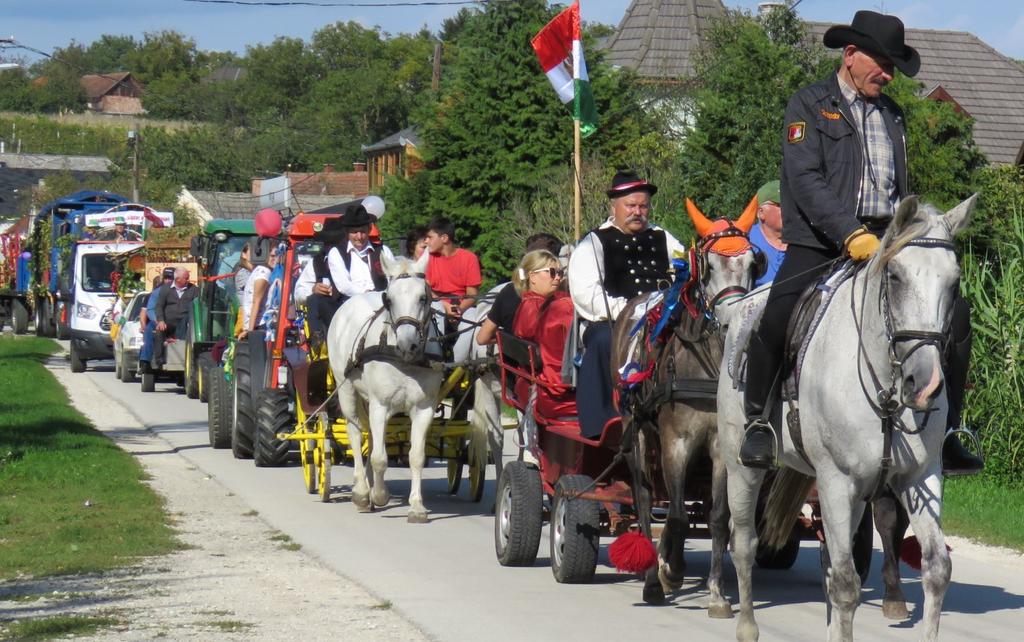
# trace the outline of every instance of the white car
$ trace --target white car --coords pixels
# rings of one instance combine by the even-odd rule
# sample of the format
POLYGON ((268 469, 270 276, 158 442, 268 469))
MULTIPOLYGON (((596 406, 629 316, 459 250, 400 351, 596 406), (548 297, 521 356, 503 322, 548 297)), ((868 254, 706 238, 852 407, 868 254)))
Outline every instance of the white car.
POLYGON ((146 305, 151 292, 143 292, 135 295, 128 305, 125 315, 126 319, 114 343, 115 375, 122 381, 128 383, 135 381, 139 366, 139 354, 143 341, 143 330, 140 323, 140 314, 146 305))

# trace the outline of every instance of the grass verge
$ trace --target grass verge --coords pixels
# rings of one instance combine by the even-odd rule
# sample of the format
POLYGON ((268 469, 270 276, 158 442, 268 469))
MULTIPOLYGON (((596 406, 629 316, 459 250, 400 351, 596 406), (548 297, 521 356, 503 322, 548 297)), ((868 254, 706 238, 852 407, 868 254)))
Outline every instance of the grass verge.
POLYGON ((9 625, 5 633, 10 639, 19 640, 45 640, 70 635, 85 635, 93 633, 102 628, 114 626, 120 624, 119 620, 110 617, 92 616, 54 616, 17 622, 9 625))
POLYGON ((1024 552, 1024 487, 1008 487, 982 475, 977 477, 956 478, 945 481, 943 502, 943 528, 946 533, 972 539, 982 543, 1010 548, 1024 552))
POLYGON ((44 366, 46 359, 59 350, 58 344, 44 338, 0 337, 0 474, 0 580, 24 575, 37 576, 101 571, 130 564, 141 556, 163 554, 178 548, 161 499, 142 482, 146 475, 135 459, 91 427, 90 423, 71 406, 63 388, 44 366))

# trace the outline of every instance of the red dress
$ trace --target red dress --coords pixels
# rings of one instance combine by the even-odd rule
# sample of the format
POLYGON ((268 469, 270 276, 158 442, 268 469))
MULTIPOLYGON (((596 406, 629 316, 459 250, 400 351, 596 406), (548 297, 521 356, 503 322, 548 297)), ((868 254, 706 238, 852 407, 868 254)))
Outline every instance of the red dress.
POLYGON ((569 417, 577 414, 574 389, 560 383, 564 349, 573 317, 573 305, 568 293, 559 291, 547 298, 532 292, 524 293, 520 307, 516 314, 512 333, 539 346, 543 367, 539 377, 544 385, 538 386, 537 411, 540 415, 551 418, 569 417))

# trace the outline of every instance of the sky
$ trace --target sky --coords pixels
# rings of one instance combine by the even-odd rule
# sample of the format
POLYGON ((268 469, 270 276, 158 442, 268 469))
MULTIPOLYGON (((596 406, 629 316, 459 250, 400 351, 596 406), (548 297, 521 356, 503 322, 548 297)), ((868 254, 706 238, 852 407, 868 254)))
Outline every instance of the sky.
MULTIPOLYGON (((457 13, 459 6, 350 7, 250 6, 199 3, 179 0, 0 0, 0 38, 13 37, 16 41, 48 52, 73 40, 86 44, 103 34, 142 35, 147 31, 176 30, 194 39, 200 49, 244 52, 246 45, 271 42, 277 35, 308 39, 318 29, 333 22, 353 20, 365 26, 377 26, 389 33, 412 32, 424 26, 435 32, 444 19, 457 13)), ((804 19, 849 23, 856 8, 870 9, 900 16, 908 27, 972 32, 1005 55, 1024 60, 1024 2, 1014 0, 866 0, 862 5, 840 0, 801 0, 797 9, 804 19)), ((617 25, 631 0, 580 0, 583 20, 617 25)), ((759 0, 724 0, 727 7, 756 11, 759 0)), ((395 3, 403 0, 352 0, 352 3, 395 3)), ((22 50, 0 51, 0 57, 25 54, 22 50)), ((346 0, 320 0, 340 3, 346 0)), ((37 57, 28 53, 29 62, 37 57)))

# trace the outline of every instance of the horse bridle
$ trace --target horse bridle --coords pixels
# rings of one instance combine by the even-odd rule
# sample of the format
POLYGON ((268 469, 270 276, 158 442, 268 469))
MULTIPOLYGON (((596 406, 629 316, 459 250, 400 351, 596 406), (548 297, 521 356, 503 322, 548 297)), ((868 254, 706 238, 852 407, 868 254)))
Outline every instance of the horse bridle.
MULTIPOLYGON (((911 434, 921 431, 910 431, 898 418, 899 410, 904 406, 897 393, 897 382, 902 379, 902 369, 905 362, 913 353, 927 346, 936 346, 941 360, 945 353, 949 338, 949 330, 952 319, 952 305, 943 322, 941 331, 910 329, 895 329, 893 325, 890 300, 890 273, 886 265, 882 274, 882 282, 879 294, 879 303, 887 344, 887 351, 889 356, 891 382, 889 388, 885 388, 867 357, 860 324, 857 320, 856 311, 853 310, 858 332, 858 350, 863 356, 876 391, 877 411, 889 415, 902 430, 911 434), (900 359, 896 353, 898 343, 915 342, 900 359)), ((920 247, 928 249, 940 249, 955 252, 955 246, 950 240, 932 237, 920 237, 907 242, 904 246, 920 247)), ((861 304, 861 310, 863 315, 867 288, 866 283, 861 304)), ((851 297, 851 309, 855 298, 851 297)))
MULTIPOLYGON (((424 313, 421 319, 406 315, 395 318, 392 312, 390 299, 386 290, 382 294, 383 309, 388 315, 388 322, 395 331, 403 325, 410 325, 414 327, 418 338, 419 352, 422 353, 426 346, 427 328, 431 313, 429 303, 424 306, 424 313)), ((398 280, 406 278, 425 278, 424 274, 415 274, 405 273, 397 276, 391 280, 398 280)), ((427 301, 431 298, 429 287, 424 279, 424 293, 427 301)))
MULTIPOLYGON (((707 256, 712 251, 712 247, 717 241, 727 238, 740 237, 748 241, 752 250, 755 246, 749 241, 748 234, 729 222, 729 227, 721 231, 712 233, 702 238, 697 255, 702 290, 710 281, 710 273, 707 256)), ((708 302, 709 314, 714 315, 716 306, 725 299, 731 297, 742 297, 748 293, 749 289, 739 285, 730 285, 719 292, 708 302)))

